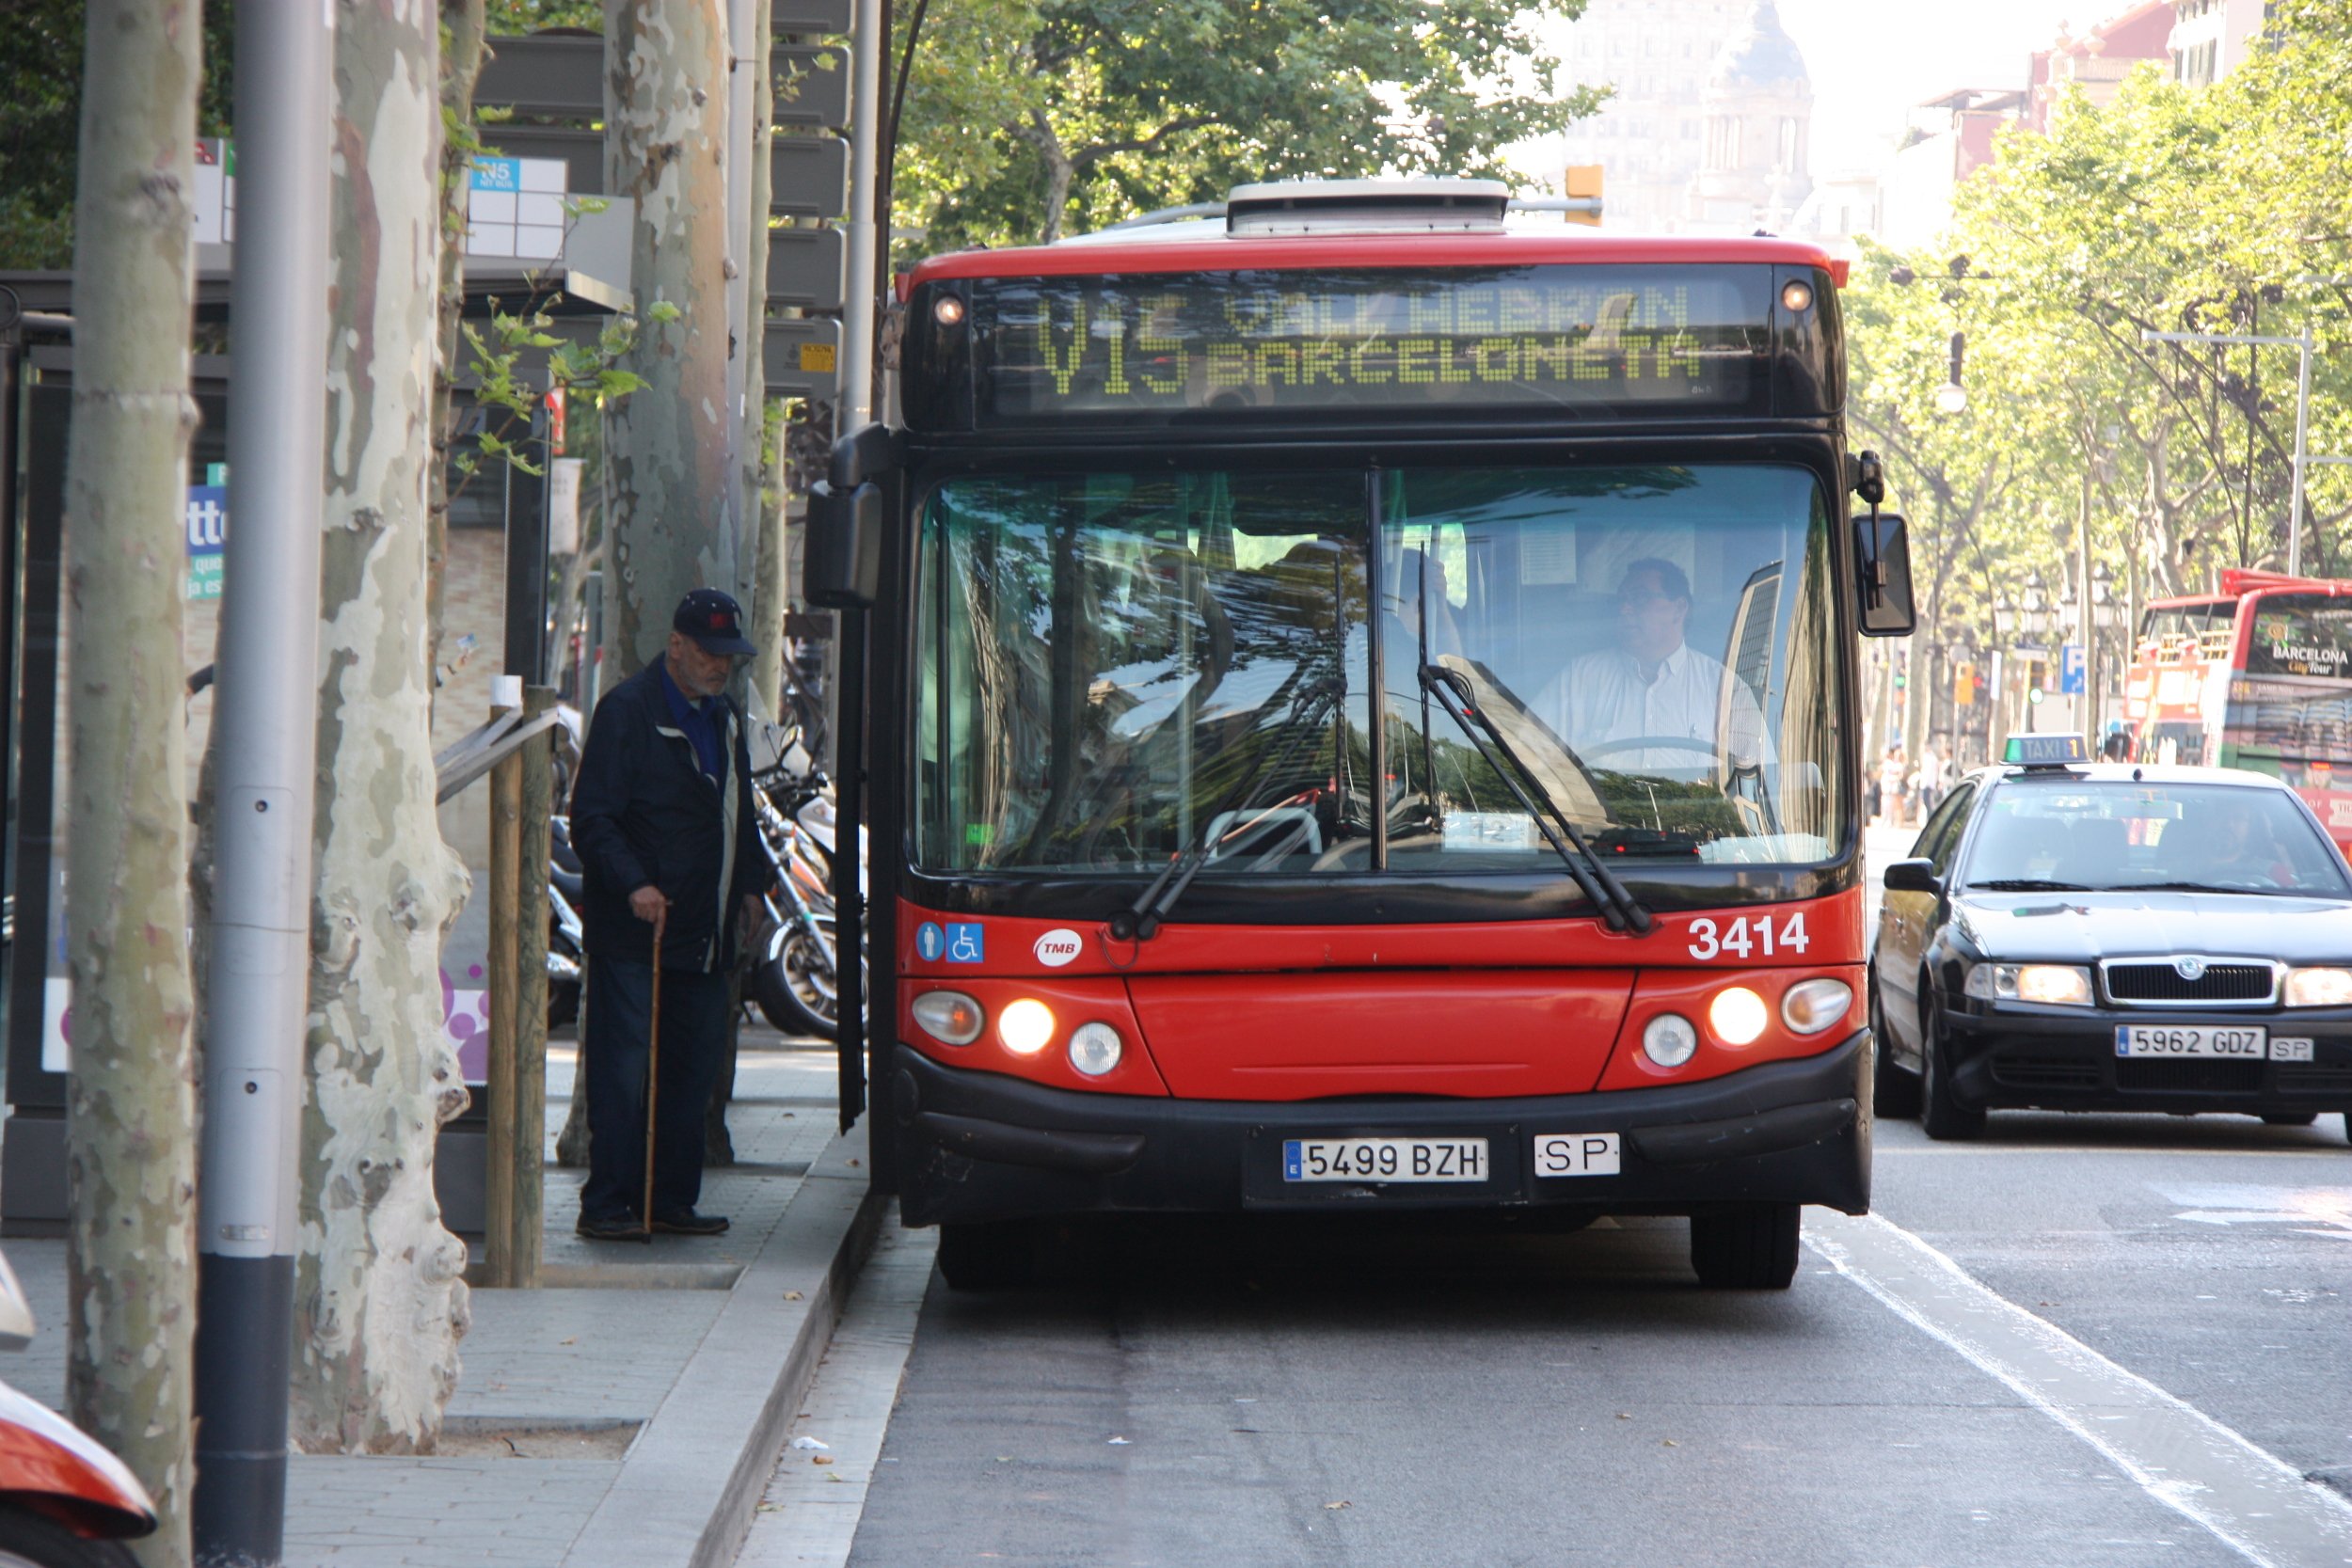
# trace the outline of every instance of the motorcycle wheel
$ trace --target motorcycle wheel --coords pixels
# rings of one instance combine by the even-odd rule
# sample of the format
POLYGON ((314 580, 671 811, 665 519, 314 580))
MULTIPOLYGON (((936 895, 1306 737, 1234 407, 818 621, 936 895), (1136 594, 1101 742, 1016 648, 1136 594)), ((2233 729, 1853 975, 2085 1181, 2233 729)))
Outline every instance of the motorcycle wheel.
MULTIPOLYGON (((771 944, 768 957, 752 971, 753 998, 771 1025, 786 1035, 832 1038, 836 1035, 836 997, 833 976, 826 972, 821 952, 805 930, 788 927, 771 944)), ((818 916, 817 921, 830 936, 833 922, 818 916)))
POLYGON ((41 1514, 15 1507, 0 1507, 0 1568, 135 1568, 135 1557, 120 1541, 85 1539, 41 1514))

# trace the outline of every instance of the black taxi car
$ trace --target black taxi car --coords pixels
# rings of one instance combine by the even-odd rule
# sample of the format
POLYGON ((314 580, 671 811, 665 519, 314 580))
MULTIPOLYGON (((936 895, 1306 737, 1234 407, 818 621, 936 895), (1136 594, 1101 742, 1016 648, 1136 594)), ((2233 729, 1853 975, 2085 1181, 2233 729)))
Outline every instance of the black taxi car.
POLYGON ((2352 873, 2303 800, 2277 779, 2234 769, 2089 763, 2083 736, 2012 736, 2007 764, 1971 773, 1933 810, 1906 859, 1888 864, 1869 974, 1879 1116, 1917 1116, 1932 1138, 1974 1137, 1993 1108, 2245 1113, 2294 1126, 2340 1111, 2352 1138, 2352 873))

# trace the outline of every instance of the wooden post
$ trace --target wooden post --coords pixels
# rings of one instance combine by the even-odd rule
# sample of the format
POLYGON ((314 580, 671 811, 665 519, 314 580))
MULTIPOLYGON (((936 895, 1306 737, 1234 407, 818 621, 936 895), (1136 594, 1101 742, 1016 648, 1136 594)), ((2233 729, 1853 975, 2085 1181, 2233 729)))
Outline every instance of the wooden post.
MULTIPOLYGON (((518 1058, 517 1003, 522 990, 519 926, 523 838, 522 830, 523 762, 520 754, 511 752, 493 766, 489 778, 490 836, 487 974, 489 1044, 486 1082, 488 1134, 485 1165, 485 1284, 496 1289, 516 1286, 517 1238, 516 1106, 522 1087, 518 1058)), ((500 676, 496 684, 504 688, 492 708, 493 719, 520 705, 520 677, 500 676)), ((536 1171, 537 1140, 528 1144, 536 1171)))
MULTIPOLYGON (((552 729, 529 739, 518 755, 518 809, 515 924, 516 984, 513 991, 514 1091, 508 1100, 511 1169, 509 1285, 525 1289, 538 1289, 543 1240, 543 1172, 546 1156, 547 960, 549 920, 548 880, 551 851, 549 817, 554 805, 552 729)), ((524 690, 524 722, 529 723, 552 711, 559 699, 551 687, 529 686, 524 690)))

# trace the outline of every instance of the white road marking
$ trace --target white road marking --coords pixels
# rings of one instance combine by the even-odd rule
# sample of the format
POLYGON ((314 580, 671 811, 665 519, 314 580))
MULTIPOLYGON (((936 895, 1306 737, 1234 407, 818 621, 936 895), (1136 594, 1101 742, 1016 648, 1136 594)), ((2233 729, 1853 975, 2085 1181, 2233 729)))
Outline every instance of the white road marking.
POLYGON ((738 1568, 837 1568, 848 1561, 911 1348, 936 1247, 936 1230, 909 1231, 898 1228, 895 1208, 882 1217, 882 1230, 855 1285, 792 1430, 792 1437, 811 1436, 829 1446, 825 1451, 785 1449, 736 1560, 738 1568))
POLYGON ((1806 1243, 1842 1274, 1910 1323, 1950 1348, 2098 1451, 2157 1501, 2186 1516, 2260 1568, 2306 1568, 2352 1563, 2352 1502, 2303 1480, 2294 1469, 2230 1429, 1983 1286, 1927 1242, 1879 1216, 1851 1217, 1816 1209, 1807 1213, 1806 1243))

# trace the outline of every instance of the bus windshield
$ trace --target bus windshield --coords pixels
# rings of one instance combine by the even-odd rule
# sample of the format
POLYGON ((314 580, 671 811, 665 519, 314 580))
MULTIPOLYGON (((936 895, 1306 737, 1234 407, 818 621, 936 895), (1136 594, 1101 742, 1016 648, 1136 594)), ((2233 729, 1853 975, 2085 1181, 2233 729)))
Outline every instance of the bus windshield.
POLYGON ((915 862, 934 871, 1146 871, 1193 844, 1208 849, 1201 874, 1539 871, 1559 866, 1532 810, 1566 816, 1610 858, 1808 864, 1831 858, 1846 827, 1827 500, 1808 469, 1759 464, 1638 467, 1097 472, 952 478, 930 492, 922 514, 914 728, 915 862))

